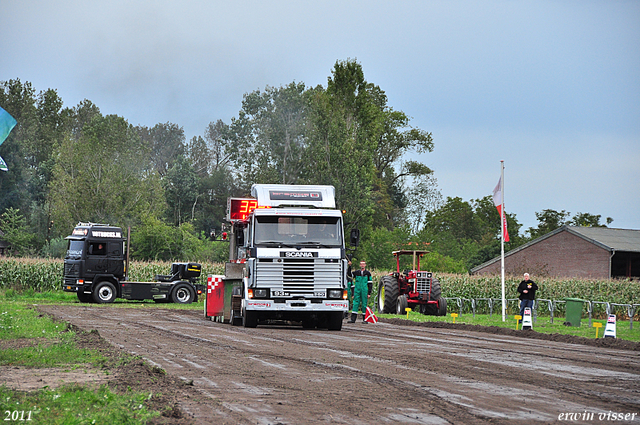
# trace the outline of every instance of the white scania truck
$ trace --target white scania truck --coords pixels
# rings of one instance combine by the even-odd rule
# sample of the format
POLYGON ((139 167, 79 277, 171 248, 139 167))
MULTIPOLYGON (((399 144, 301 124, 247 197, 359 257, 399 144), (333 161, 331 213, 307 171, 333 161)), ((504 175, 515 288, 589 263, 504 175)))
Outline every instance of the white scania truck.
MULTIPOLYGON (((259 324, 286 322, 300 322, 304 328, 326 328, 330 330, 341 330, 344 313, 348 310, 347 291, 347 263, 345 250, 342 211, 335 209, 335 190, 333 186, 295 185, 269 185, 257 184, 252 187, 251 198, 228 198, 227 219, 231 222, 230 241, 230 261, 226 264, 224 276, 209 276, 205 316, 255 328, 259 324), (216 295, 215 288, 223 288, 216 295)), ((357 230, 350 235, 352 245, 357 245, 357 230)))

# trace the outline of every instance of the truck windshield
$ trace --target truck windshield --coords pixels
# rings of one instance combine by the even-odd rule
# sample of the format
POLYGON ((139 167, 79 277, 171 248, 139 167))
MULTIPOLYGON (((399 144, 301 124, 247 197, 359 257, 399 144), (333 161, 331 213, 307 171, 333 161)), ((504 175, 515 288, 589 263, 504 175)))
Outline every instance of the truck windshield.
POLYGON ((80 240, 69 240, 67 254, 65 258, 70 259, 81 259, 82 257, 84 246, 84 241, 80 240))
POLYGON ((256 220, 254 241, 256 246, 278 246, 301 245, 313 245, 331 247, 342 247, 341 221, 339 217, 290 217, 268 216, 258 216, 256 220))

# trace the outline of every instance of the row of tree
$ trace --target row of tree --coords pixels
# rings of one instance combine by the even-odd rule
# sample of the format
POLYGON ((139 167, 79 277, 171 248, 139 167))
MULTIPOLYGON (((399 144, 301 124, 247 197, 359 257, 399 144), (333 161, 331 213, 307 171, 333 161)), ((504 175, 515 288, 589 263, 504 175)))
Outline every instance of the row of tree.
MULTIPOLYGON (((36 93, 30 83, 17 80, 0 82, 0 105, 19 122, 2 147, 2 154, 9 166, 9 172, 0 174, 0 229, 16 254, 52 254, 64 251, 64 238, 78 221, 104 222, 132 228, 140 234, 134 245, 134 254, 140 258, 223 260, 225 253, 208 237, 221 231, 228 196, 247 196, 253 183, 326 184, 335 186, 338 207, 345 210, 345 231, 359 227, 364 240, 355 255, 367 259, 372 267, 386 267, 393 249, 409 246, 410 241, 431 242, 435 268, 460 271, 487 260, 496 254, 499 217, 489 197, 466 202, 457 197, 443 200, 432 171, 422 163, 408 159, 410 153, 431 152, 434 146, 431 133, 410 126, 409 116, 390 107, 383 89, 365 80, 362 66, 354 60, 337 61, 325 86, 309 87, 295 81, 280 88, 271 87, 245 94, 240 112, 230 122, 212 121, 203 134, 187 141, 181 126, 169 122, 150 127, 130 125, 122 116, 102 115, 98 107, 86 99, 73 108, 67 108, 53 88, 36 93)), ((547 210, 540 213, 538 229, 528 229, 531 238, 568 219, 569 213, 547 210)), ((520 226, 515 216, 507 215, 513 237, 511 247, 526 242, 527 237, 518 235, 520 226)), ((600 217, 587 214, 573 220, 591 220, 590 225, 599 225, 600 217)))

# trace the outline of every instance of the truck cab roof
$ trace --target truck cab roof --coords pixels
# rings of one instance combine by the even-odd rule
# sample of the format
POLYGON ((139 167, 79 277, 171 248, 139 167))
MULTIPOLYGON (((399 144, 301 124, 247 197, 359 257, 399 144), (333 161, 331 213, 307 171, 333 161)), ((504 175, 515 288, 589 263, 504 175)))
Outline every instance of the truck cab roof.
POLYGON ((123 239, 123 233, 120 227, 111 226, 107 224, 89 223, 79 223, 73 230, 71 235, 68 236, 64 239, 84 239, 89 238, 112 239, 123 239))
POLYGON ((272 208, 268 209, 256 209, 252 212, 256 217, 265 216, 303 216, 307 217, 311 216, 322 217, 342 217, 342 214, 340 210, 328 210, 309 208, 272 208))
POLYGON ((257 202, 260 207, 280 207, 287 206, 325 208, 335 208, 335 187, 327 185, 290 185, 268 184, 253 184, 251 191, 251 195, 258 200, 257 202))

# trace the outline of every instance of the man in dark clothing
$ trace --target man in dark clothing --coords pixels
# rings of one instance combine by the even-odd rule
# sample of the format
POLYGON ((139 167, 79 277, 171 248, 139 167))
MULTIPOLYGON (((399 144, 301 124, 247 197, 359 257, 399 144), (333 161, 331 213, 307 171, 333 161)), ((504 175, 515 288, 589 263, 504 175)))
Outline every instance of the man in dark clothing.
POLYGON ((371 293, 372 287, 372 277, 370 272, 366 268, 366 261, 360 261, 360 270, 356 270, 352 275, 354 280, 353 307, 350 321, 347 323, 355 323, 357 318, 358 310, 361 309, 363 316, 363 323, 366 316, 366 311, 368 299, 371 293))
POLYGON ((527 307, 533 309, 533 305, 535 297, 535 293, 538 289, 537 284, 530 279, 530 275, 525 272, 523 281, 521 281, 517 289, 517 292, 520 293, 519 298, 521 300, 520 305, 520 316, 524 318, 524 309, 527 307))

